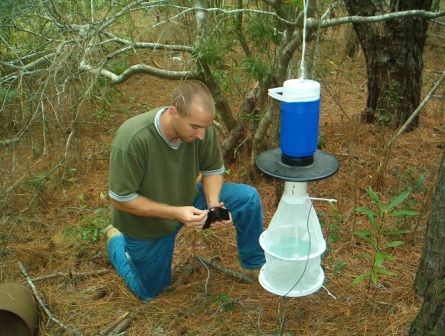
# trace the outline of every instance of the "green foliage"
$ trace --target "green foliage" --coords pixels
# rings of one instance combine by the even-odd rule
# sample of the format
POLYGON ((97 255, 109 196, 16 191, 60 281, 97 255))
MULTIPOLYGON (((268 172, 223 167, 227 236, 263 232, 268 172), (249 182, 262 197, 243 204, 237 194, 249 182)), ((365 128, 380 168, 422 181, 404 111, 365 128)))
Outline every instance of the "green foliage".
POLYGON ((227 26, 225 21, 223 21, 210 32, 197 41, 195 45, 194 56, 200 60, 208 64, 211 64, 214 69, 225 69, 228 57, 226 56, 234 51, 233 47, 234 43, 234 36, 229 26, 227 26))
MULTIPOLYGON (((76 238, 75 245, 79 247, 84 247, 88 245, 97 243, 103 236, 103 229, 108 225, 109 219, 109 208, 96 208, 92 214, 88 215, 83 215, 81 220, 77 224, 70 225, 65 228, 64 233, 66 236, 76 238)), ((78 198, 82 203, 80 207, 83 211, 86 207, 86 204, 83 203, 83 195, 79 195, 78 198)))
POLYGON ((42 192, 44 189, 46 181, 47 182, 53 178, 53 175, 50 173, 42 173, 38 174, 30 174, 28 180, 27 178, 24 182, 24 189, 31 193, 35 193, 42 192))
POLYGON ((259 51, 264 54, 268 54, 270 51, 270 43, 277 45, 281 42, 281 38, 277 29, 277 23, 274 19, 273 21, 267 18, 257 16, 253 16, 245 25, 245 29, 249 39, 254 47, 259 51))
POLYGON ((415 192, 426 193, 427 189, 424 182, 425 182, 425 175, 421 173, 417 173, 417 172, 416 168, 410 169, 410 168, 400 173, 398 173, 397 176, 400 180, 402 182, 407 185, 411 192, 415 192))
POLYGON ((235 87, 242 87, 241 78, 245 78, 247 73, 252 78, 256 80, 263 77, 267 78, 273 73, 272 68, 274 56, 274 47, 280 43, 281 37, 277 29, 274 28, 277 24, 275 19, 253 16, 248 16, 244 17, 242 31, 238 31, 233 28, 236 23, 237 18, 226 18, 219 15, 217 21, 211 30, 207 28, 206 32, 195 44, 194 57, 211 67, 212 74, 222 88, 228 92, 232 86, 228 85, 233 83, 235 87), (249 50, 241 62, 238 61, 239 47, 237 47, 244 42, 248 46, 249 50))
POLYGON ((124 59, 112 59, 107 62, 106 68, 111 71, 117 74, 121 74, 122 73, 126 70, 129 65, 128 65, 126 60, 124 59))
POLYGON ((342 226, 344 222, 344 216, 340 212, 336 205, 332 202, 328 203, 331 209, 331 213, 320 212, 318 215, 321 221, 321 224, 324 228, 328 243, 342 241, 341 234, 343 230, 342 226))
POLYGON ((243 24, 244 34, 250 47, 250 54, 245 57, 241 63, 242 69, 253 77, 256 81, 262 78, 266 78, 272 75, 273 71, 273 63, 275 48, 281 41, 281 36, 277 27, 277 22, 273 19, 253 16, 243 24))
POLYGON ((282 38, 277 22, 273 19, 268 18, 252 17, 245 25, 245 32, 248 42, 251 47, 250 54, 245 57, 241 63, 242 69, 253 77, 257 81, 262 78, 266 79, 271 77, 274 72, 274 64, 276 48, 280 43, 282 38))
POLYGON ((333 273, 335 277, 339 277, 343 271, 347 264, 345 261, 341 260, 336 260, 334 264, 333 273))
POLYGON ((225 311, 233 311, 235 308, 235 303, 233 299, 228 296, 229 295, 224 294, 214 295, 214 293, 211 297, 211 300, 215 303, 219 303, 225 311))
POLYGON ((26 5, 26 0, 2 0, 0 3, 0 22, 1 32, 0 34, 2 38, 2 43, 0 43, 0 56, 4 51, 2 47, 5 44, 10 44, 12 37, 12 33, 14 29, 14 26, 18 16, 19 12, 23 11, 23 10, 26 5))
MULTIPOLYGON (((2 105, 7 105, 13 102, 19 98, 19 96, 18 89, 0 88, 0 101, 2 105)), ((0 78, 1 76, 1 71, 0 73, 0 78)))
POLYGON ((209 236, 213 235, 213 230, 210 228, 206 228, 208 229, 204 229, 199 231, 201 234, 204 240, 205 239, 209 237, 209 236))
POLYGON ((379 114, 378 118, 378 122, 383 125, 392 125, 395 121, 396 117, 394 113, 397 109, 403 99, 403 96, 400 96, 399 92, 400 88, 400 83, 396 82, 392 82, 388 87, 383 93, 379 100, 378 106, 381 108, 378 108, 379 114))
POLYGON ((31 192, 36 192, 41 191, 44 187, 45 175, 31 174, 29 179, 25 181, 25 185, 27 189, 31 192))
POLYGON ((400 88, 400 83, 399 83, 395 81, 390 86, 385 92, 385 94, 382 98, 382 99, 386 106, 390 107, 394 107, 398 106, 403 97, 399 95, 398 91, 400 88))
POLYGON ((244 59, 242 63, 242 65, 245 71, 251 75, 255 80, 259 80, 262 77, 266 77, 271 74, 272 68, 271 70, 270 62, 261 55, 260 54, 253 56, 249 56, 244 59))
POLYGON ((318 139, 317 148, 320 149, 324 149, 326 145, 326 141, 325 134, 323 132, 319 132, 318 139))
MULTIPOLYGON (((344 239, 340 236, 343 232, 343 226, 345 219, 334 202, 329 202, 331 212, 324 212, 322 211, 318 213, 320 223, 323 228, 324 233, 326 237, 327 249, 327 253, 332 250, 332 243, 338 242, 344 239)), ((333 267, 333 273, 335 277, 339 277, 343 272, 344 268, 346 267, 347 263, 342 260, 335 260, 333 267)))
POLYGON ((221 69, 219 69, 213 72, 213 75, 215 79, 225 92, 230 93, 231 93, 235 92, 235 88, 238 87, 242 86, 241 81, 242 83, 241 74, 239 73, 239 69, 235 66, 229 70, 221 69))
MULTIPOLYGON (((427 188, 425 184, 426 178, 424 174, 418 172, 416 168, 411 169, 407 169, 401 172, 396 175, 401 182, 401 186, 398 190, 394 190, 394 194, 400 193, 401 191, 406 189, 410 190, 410 194, 404 202, 405 209, 411 210, 418 209, 421 205, 419 201, 423 201, 428 192, 427 188)), ((414 221, 412 217, 405 216, 398 218, 398 223, 405 228, 412 228, 414 222, 418 222, 418 218, 414 221)))
POLYGON ((240 76, 237 75, 238 69, 238 64, 234 56, 236 53, 234 46, 236 45, 236 36, 232 25, 232 21, 223 19, 217 22, 213 28, 208 30, 202 37, 195 42, 195 48, 192 56, 198 60, 211 68, 212 76, 225 91, 230 91, 230 82, 239 81, 240 76))
MULTIPOLYGON (((4 88, 0 87, 0 124, 1 122, 0 131, 0 137, 4 135, 9 134, 18 125, 24 123, 28 120, 28 110, 27 106, 20 105, 20 94, 17 88, 6 87, 4 88)), ((24 97, 26 94, 26 90, 21 91, 24 97)), ((0 79, 2 76, 2 70, 0 65, 0 79)), ((0 52, 1 55, 1 49, 0 52)))
POLYGON ((110 116, 108 109, 102 107, 98 109, 93 112, 93 116, 96 120, 100 121, 104 121, 109 120, 110 116))
POLYGON ((240 167, 240 172, 232 172, 232 170, 230 169, 226 169, 224 173, 227 175, 231 175, 234 178, 243 178, 248 176, 248 169, 245 167, 240 167))
POLYGON ((396 273, 388 270, 383 266, 386 260, 393 260, 393 256, 385 251, 390 250, 404 244, 403 240, 392 239, 392 237, 399 236, 408 233, 408 231, 390 227, 387 219, 391 217, 396 218, 398 222, 405 217, 418 215, 415 211, 403 209, 397 210, 396 207, 402 204, 409 197, 410 193, 409 189, 394 197, 389 204, 383 204, 379 197, 370 186, 367 190, 368 195, 372 201, 376 211, 370 208, 364 207, 358 207, 356 211, 367 216, 371 228, 356 231, 352 233, 357 235, 372 248, 374 254, 362 254, 357 256, 359 257, 372 260, 372 265, 370 271, 356 277, 352 284, 354 286, 368 278, 375 286, 379 275, 397 275, 396 273))

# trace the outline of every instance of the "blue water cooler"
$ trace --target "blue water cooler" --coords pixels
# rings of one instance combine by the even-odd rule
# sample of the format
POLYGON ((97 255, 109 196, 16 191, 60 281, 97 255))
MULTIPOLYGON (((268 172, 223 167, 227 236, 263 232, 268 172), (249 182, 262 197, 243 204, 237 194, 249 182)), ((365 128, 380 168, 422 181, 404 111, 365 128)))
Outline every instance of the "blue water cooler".
POLYGON ((313 163, 313 156, 317 148, 320 113, 320 83, 314 80, 296 79, 291 79, 284 82, 283 87, 272 89, 269 90, 269 95, 273 98, 281 101, 281 117, 280 146, 282 153, 282 161, 288 165, 303 166, 313 163))

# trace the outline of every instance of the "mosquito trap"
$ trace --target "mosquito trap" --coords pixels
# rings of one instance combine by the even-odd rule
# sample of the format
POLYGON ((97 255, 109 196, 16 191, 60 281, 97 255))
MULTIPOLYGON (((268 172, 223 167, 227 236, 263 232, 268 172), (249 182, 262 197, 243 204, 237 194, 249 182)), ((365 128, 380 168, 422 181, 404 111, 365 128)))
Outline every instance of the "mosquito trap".
POLYGON ((266 174, 278 179, 284 180, 284 192, 280 200, 277 210, 268 227, 260 237, 260 244, 265 253, 266 261, 260 272, 259 281, 263 288, 277 295, 293 297, 305 296, 314 293, 324 285, 324 274, 321 264, 321 257, 326 248, 326 243, 323 236, 318 218, 311 199, 306 191, 308 182, 326 178, 334 174, 339 168, 338 162, 332 155, 317 149, 320 109, 320 84, 314 80, 292 79, 283 82, 283 87, 269 90, 269 95, 273 98, 281 101, 280 148, 273 149, 263 153, 257 158, 256 163, 259 169, 266 174))

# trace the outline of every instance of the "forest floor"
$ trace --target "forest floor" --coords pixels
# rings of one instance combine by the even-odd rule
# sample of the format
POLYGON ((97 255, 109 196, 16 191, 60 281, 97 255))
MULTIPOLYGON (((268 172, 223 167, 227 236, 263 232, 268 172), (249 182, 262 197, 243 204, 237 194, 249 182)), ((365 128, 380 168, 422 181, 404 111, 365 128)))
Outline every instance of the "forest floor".
MULTIPOLYGON (((114 132, 124 120, 148 108, 168 103, 168 92, 176 83, 147 76, 137 75, 116 88, 115 98, 107 111, 111 117, 95 124, 85 124, 77 142, 82 149, 78 154, 81 164, 67 176, 64 184, 37 190, 32 211, 2 214, 0 225, 0 282, 15 281, 29 285, 18 263, 26 270, 53 318, 42 312, 38 335, 109 335, 114 321, 131 320, 125 335, 280 335, 405 335, 423 300, 415 294, 413 286, 423 245, 423 239, 438 169, 445 142, 445 120, 443 112, 443 98, 432 98, 421 113, 419 128, 397 138, 389 159, 382 159, 383 149, 395 131, 376 125, 367 125, 360 122, 360 114, 366 103, 366 77, 363 54, 354 59, 335 59, 333 54, 329 72, 322 81, 322 106, 320 130, 324 140, 324 150, 336 157, 340 165, 339 172, 328 178, 308 184, 309 196, 336 199, 336 203, 313 201, 328 247, 321 260, 325 275, 324 287, 313 294, 301 297, 281 297, 267 291, 255 280, 251 283, 201 263, 198 257, 214 261, 226 269, 239 271, 237 252, 233 227, 204 237, 199 231, 183 230, 178 234, 173 267, 175 285, 157 298, 148 302, 141 302, 127 289, 108 261, 103 237, 97 229, 108 225, 109 206, 107 202, 108 148, 114 132), (364 281, 355 286, 350 285, 356 277, 370 271, 371 261, 359 255, 375 253, 372 247, 352 232, 371 228, 367 218, 354 210, 358 207, 374 207, 365 190, 372 184, 377 167, 382 160, 386 164, 381 185, 375 189, 385 204, 409 187, 412 193, 403 207, 417 210, 419 215, 398 223, 389 220, 388 227, 409 230, 408 234, 397 236, 405 244, 383 251, 395 258, 382 266, 398 275, 379 275, 376 287, 364 281)), ((227 164, 226 181, 247 183, 257 188, 263 201, 266 228, 276 210, 277 200, 273 179, 259 174, 255 180, 249 180, 249 159, 244 154, 227 164)), ((444 69, 443 48, 430 42, 425 51, 424 97, 444 69)), ((17 209, 23 209, 22 198, 36 188, 22 189, 8 196, 17 209)), ((29 167, 18 166, 22 174, 30 174, 29 167)), ((29 158, 33 153, 20 153, 29 158)), ((3 148, 3 158, 9 156, 3 148)), ((4 167, 10 164, 4 159, 4 167)))

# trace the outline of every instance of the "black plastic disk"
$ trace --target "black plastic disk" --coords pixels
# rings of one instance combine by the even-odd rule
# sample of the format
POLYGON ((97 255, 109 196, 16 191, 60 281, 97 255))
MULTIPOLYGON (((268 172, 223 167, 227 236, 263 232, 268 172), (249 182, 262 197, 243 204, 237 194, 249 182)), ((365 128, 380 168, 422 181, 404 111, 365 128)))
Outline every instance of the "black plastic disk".
POLYGON ((336 158, 332 155, 321 150, 316 150, 313 157, 313 162, 310 164, 302 166, 288 165, 282 161, 282 153, 279 147, 261 154, 256 160, 256 164, 262 172, 270 176, 287 181, 298 182, 305 182, 323 179, 331 176, 336 173, 339 168, 339 164, 336 158))

